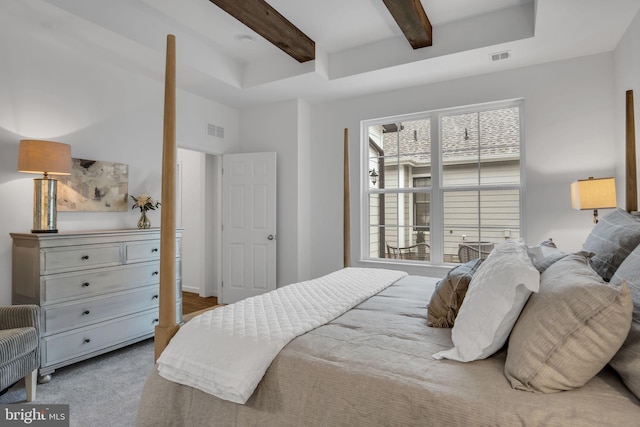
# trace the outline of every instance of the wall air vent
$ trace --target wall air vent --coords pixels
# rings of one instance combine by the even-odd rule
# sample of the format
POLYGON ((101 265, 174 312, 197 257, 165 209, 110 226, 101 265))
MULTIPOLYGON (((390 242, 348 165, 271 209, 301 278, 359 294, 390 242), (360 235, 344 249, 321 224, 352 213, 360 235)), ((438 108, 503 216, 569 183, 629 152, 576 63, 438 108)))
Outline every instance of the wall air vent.
POLYGON ((510 51, 502 51, 504 52, 499 52, 493 53, 489 55, 492 62, 509 59, 510 55, 510 51))
POLYGON ((207 135, 210 136, 216 137, 222 139, 224 139, 224 129, 223 127, 214 125, 215 124, 208 123, 207 126, 207 135))

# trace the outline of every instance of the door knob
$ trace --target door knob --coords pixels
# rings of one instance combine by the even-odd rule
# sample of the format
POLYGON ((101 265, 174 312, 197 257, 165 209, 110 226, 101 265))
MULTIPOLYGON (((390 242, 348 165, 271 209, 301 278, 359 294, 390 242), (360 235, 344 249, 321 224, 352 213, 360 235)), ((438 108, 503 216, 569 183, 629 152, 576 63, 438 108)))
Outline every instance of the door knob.
POLYGON ((277 239, 277 235, 274 235, 270 234, 267 238, 269 239, 267 240, 272 240, 277 239))

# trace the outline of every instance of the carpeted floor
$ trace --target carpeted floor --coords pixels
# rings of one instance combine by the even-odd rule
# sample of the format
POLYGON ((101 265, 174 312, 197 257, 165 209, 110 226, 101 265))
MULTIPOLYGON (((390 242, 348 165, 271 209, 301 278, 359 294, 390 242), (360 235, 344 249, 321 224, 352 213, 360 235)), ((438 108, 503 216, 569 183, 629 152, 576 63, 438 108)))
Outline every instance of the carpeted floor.
MULTIPOLYGON (((36 404, 70 404, 70 427, 121 427, 134 426, 138 404, 145 380, 154 365, 153 339, 149 339, 128 347, 56 370, 49 383, 37 385, 36 404)), ((0 403, 25 403, 24 380, 21 380, 4 395, 0 397, 0 403)))

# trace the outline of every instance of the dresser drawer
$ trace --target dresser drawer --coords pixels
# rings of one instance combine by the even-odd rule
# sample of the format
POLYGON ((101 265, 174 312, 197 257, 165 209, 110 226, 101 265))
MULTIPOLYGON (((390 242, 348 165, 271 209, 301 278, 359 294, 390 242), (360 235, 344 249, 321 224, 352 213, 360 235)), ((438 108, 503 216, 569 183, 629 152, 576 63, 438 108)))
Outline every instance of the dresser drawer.
POLYGON ((152 285, 141 289, 87 299, 77 302, 62 304, 57 304, 48 308, 44 306, 43 313, 44 325, 41 326, 45 335, 73 328, 81 327, 101 321, 158 307, 159 294, 157 285, 152 285))
POLYGON ((151 240, 153 241, 134 242, 126 243, 125 248, 125 263, 149 260, 159 260, 160 240, 151 240))
MULTIPOLYGON (((144 261, 158 260, 160 253, 160 240, 148 240, 150 241, 132 242, 125 243, 125 263, 130 263, 144 261)), ((180 238, 176 242, 176 256, 180 256, 180 238)))
POLYGON ((159 262, 150 262, 152 263, 136 264, 111 268, 89 270, 73 273, 56 274, 42 277, 43 305, 75 299, 95 296, 109 292, 130 289, 159 282, 159 262))
POLYGON ((74 246, 41 250, 42 268, 42 274, 48 274, 75 270, 109 266, 113 266, 121 264, 120 249, 120 244, 96 244, 98 245, 74 246))
POLYGON ((110 346, 154 332, 154 328, 157 323, 158 317, 157 308, 148 311, 106 322, 43 338, 43 367, 103 349, 110 346))

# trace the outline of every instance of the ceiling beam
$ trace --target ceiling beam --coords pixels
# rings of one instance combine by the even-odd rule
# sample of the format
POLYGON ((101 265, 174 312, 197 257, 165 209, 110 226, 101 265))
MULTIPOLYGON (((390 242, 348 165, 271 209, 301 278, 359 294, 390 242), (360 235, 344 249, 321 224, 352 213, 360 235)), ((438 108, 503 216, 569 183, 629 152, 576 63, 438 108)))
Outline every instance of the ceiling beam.
POLYGON ((395 20, 409 42, 414 49, 430 46, 432 45, 432 27, 420 0, 383 0, 387 8, 395 20))
POLYGON ((264 0, 209 0, 267 40, 301 63, 315 59, 315 42, 284 17, 264 0))

